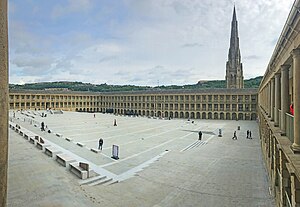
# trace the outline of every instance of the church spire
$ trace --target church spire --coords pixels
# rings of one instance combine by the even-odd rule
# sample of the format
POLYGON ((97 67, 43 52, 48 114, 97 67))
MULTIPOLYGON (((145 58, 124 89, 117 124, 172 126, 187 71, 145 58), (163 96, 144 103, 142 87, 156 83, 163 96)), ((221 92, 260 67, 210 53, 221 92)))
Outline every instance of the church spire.
POLYGON ((227 88, 242 88, 244 87, 243 74, 239 44, 238 29, 238 24, 236 14, 235 6, 234 5, 233 11, 233 15, 231 25, 231 29, 230 46, 228 56, 228 60, 226 64, 226 76, 227 88))

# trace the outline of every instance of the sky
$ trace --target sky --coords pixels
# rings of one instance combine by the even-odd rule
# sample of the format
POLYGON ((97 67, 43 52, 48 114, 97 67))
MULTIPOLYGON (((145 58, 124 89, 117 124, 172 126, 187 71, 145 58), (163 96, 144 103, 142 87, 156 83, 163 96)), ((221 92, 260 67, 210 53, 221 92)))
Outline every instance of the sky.
POLYGON ((227 0, 70 0, 9 0, 9 63, 10 83, 20 84, 38 82, 63 81, 78 81, 96 84, 106 84, 122 85, 126 84, 155 86, 160 85, 174 85, 194 84, 201 80, 224 80, 229 46, 231 23, 234 3, 236 8, 240 45, 241 57, 243 65, 244 79, 263 75, 292 6, 293 0, 227 0))

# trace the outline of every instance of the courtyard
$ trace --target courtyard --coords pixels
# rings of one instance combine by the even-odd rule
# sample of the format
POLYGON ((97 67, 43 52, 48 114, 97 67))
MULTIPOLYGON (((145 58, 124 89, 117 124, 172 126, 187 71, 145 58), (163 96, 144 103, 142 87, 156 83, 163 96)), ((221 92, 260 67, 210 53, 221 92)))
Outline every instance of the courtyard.
POLYGON ((66 168, 60 165, 10 128, 8 199, 8 206, 157 206, 274 206, 274 201, 269 191, 268 180, 262 160, 258 127, 256 121, 247 121, 183 119, 174 119, 168 120, 149 117, 118 116, 114 114, 66 112, 61 114, 48 111, 10 111, 10 123, 20 125, 22 129, 26 129, 42 137, 45 141, 58 148, 61 152, 73 157, 77 161, 88 163, 96 175, 86 180, 79 179, 66 168), (118 159, 112 159, 112 145, 117 145, 119 149, 118 159), (104 142, 102 151, 97 151, 100 137, 104 142), (47 127, 47 131, 40 131, 40 125, 42 121, 47 127), (252 139, 246 139, 246 130, 252 131, 252 139), (197 139, 199 130, 203 133, 202 140, 197 139), (237 140, 232 139, 235 130, 237 135, 237 140), (42 117, 42 112, 48 116, 42 117), (222 136, 218 136, 221 129, 222 136))

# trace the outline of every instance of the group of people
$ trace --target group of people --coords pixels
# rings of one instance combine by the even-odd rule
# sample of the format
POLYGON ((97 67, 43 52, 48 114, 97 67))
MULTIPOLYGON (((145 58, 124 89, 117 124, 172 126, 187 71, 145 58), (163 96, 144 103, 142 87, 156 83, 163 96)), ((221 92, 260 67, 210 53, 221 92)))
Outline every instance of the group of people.
POLYGON ((248 139, 252 139, 252 132, 249 130, 247 130, 247 134, 246 138, 248 139))
MULTIPOLYGON (((252 139, 252 132, 249 130, 247 130, 246 133, 246 138, 248 139, 252 139)), ((235 130, 232 138, 233 140, 237 140, 237 137, 236 132, 235 130)))

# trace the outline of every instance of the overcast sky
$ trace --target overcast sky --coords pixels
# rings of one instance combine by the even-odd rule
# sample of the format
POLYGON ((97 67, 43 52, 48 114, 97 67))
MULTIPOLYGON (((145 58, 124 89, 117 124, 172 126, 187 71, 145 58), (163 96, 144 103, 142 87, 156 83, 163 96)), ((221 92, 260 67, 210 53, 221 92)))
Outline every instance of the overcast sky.
MULTIPOLYGON (((193 84, 200 80, 225 79, 226 64, 229 46, 230 30, 233 8, 233 1, 227 0, 103 0, 9 0, 9 23, 10 83, 21 83, 55 81, 78 81, 94 83, 148 85, 193 84)), ((235 0, 237 15, 241 53, 245 79, 263 75, 289 13, 294 0, 235 0)))

